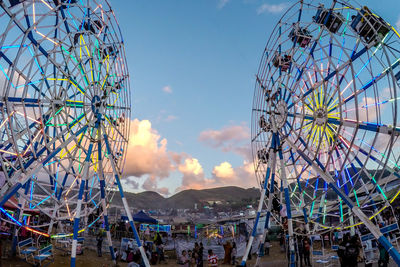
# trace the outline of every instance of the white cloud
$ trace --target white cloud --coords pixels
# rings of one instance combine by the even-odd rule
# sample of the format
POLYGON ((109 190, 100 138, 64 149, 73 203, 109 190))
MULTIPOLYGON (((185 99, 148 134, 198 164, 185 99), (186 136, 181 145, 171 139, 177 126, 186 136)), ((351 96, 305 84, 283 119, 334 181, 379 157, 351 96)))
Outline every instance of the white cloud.
POLYGON ((127 186, 128 184, 128 186, 132 188, 130 189, 137 189, 139 188, 139 184, 136 180, 135 182, 135 177, 127 177, 124 181, 127 186))
POLYGON ((232 125, 230 126, 225 126, 220 130, 206 130, 200 133, 199 140, 215 148, 224 146, 228 143, 241 141, 250 139, 250 131, 248 127, 244 125, 232 125))
POLYGON ((218 149, 224 152, 232 152, 241 156, 247 160, 251 160, 250 139, 250 129, 244 124, 240 125, 235 125, 225 126, 218 130, 206 130, 200 133, 198 140, 213 148, 218 149))
POLYGON ((231 164, 230 163, 225 161, 226 162, 223 162, 219 165, 214 167, 213 171, 212 172, 214 176, 220 178, 225 179, 229 179, 233 177, 234 177, 235 174, 231 164))
POLYGON ((157 192, 164 195, 169 195, 174 188, 159 186, 161 180, 167 179, 163 183, 169 179, 173 179, 170 174, 175 171, 181 174, 182 180, 176 191, 187 189, 200 189, 234 185, 248 188, 256 185, 256 181, 253 168, 246 156, 250 152, 249 137, 249 130, 247 126, 243 125, 235 125, 224 127, 220 130, 208 130, 201 133, 199 139, 212 147, 228 152, 232 152, 244 156, 243 164, 237 167, 233 167, 230 163, 226 161, 214 166, 211 173, 205 174, 203 167, 199 159, 183 152, 174 152, 167 149, 167 139, 161 137, 157 130, 153 129, 150 121, 134 119, 131 123, 131 130, 124 173, 125 178, 124 183, 132 189, 143 189, 157 192), (247 145, 239 144, 243 141, 246 141, 247 145), (137 177, 142 177, 142 181, 137 177))
POLYGON ((219 186, 226 186, 230 185, 239 186, 246 188, 257 186, 254 169, 252 162, 244 160, 242 165, 234 168, 232 166, 229 162, 224 162, 219 165, 214 167, 213 172, 214 183, 219 186))
POLYGON ((170 113, 166 110, 160 110, 160 111, 155 121, 158 123, 165 122, 170 122, 174 121, 178 119, 178 117, 172 114, 167 114, 170 113))
POLYGON ((167 151, 167 139, 161 137, 157 131, 151 127, 151 121, 134 119, 131 123, 130 131, 130 137, 128 146, 127 155, 124 171, 124 176, 129 178, 124 182, 133 189, 138 189, 138 182, 134 181, 135 177, 147 177, 142 186, 142 189, 154 191, 165 194, 169 194, 168 188, 157 188, 158 180, 167 178, 175 168, 173 160, 173 152, 167 151))
POLYGON ((170 122, 175 120, 179 117, 172 115, 168 115, 165 119, 166 122, 170 122))
POLYGON ((256 186, 256 182, 253 165, 252 163, 245 161, 240 167, 233 168, 231 164, 226 161, 216 166, 214 166, 211 177, 206 177, 202 166, 198 160, 194 158, 186 158, 184 162, 178 166, 179 171, 183 174, 181 186, 175 190, 179 191, 187 189, 201 189, 228 186, 240 186, 246 188, 256 186))
POLYGON ((221 9, 231 0, 218 0, 217 8, 218 7, 220 9, 221 9))
POLYGON ((198 160, 199 159, 193 158, 187 158, 186 160, 185 158, 184 164, 183 164, 178 167, 179 171, 180 171, 185 174, 186 173, 194 174, 195 175, 199 175, 203 174, 203 169, 201 165, 198 160))
POLYGON ((286 9, 288 8, 288 3, 272 4, 264 3, 266 4, 262 4, 257 10, 257 14, 269 13, 276 14, 280 13, 286 9))
POLYGON ((131 123, 131 130, 129 143, 127 153, 127 158, 124 172, 126 176, 133 176, 140 177, 146 174, 154 175, 158 177, 168 177, 170 172, 173 168, 167 150, 167 139, 161 137, 156 130, 152 129, 150 121, 146 120, 139 121, 138 119, 134 119, 131 123))
POLYGON ((396 26, 399 31, 400 29, 400 16, 399 16, 396 22, 396 26))
POLYGON ((166 187, 158 187, 158 181, 157 177, 153 176, 150 176, 150 177, 146 179, 142 186, 143 189, 147 191, 152 191, 157 192, 163 195, 168 196, 170 193, 169 189, 166 187))
POLYGON ((168 94, 172 94, 173 91, 172 90, 171 86, 168 85, 164 87, 163 86, 162 91, 168 94))
POLYGON ((207 179, 205 177, 202 165, 199 163, 198 159, 190 157, 186 158, 182 164, 179 164, 178 169, 183 175, 182 179, 182 183, 180 187, 178 187, 176 191, 178 191, 186 189, 200 189, 205 188, 207 183, 207 179))

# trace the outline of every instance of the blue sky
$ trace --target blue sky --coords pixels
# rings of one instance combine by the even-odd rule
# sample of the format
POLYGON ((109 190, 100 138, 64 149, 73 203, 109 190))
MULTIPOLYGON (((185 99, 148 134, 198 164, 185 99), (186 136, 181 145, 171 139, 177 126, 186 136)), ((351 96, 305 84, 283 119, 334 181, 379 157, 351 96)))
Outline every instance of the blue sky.
MULTIPOLYGON (((132 1, 112 0, 111 4, 119 22, 124 38, 131 80, 132 96, 132 128, 131 141, 126 170, 126 190, 136 192, 146 190, 152 190, 171 195, 180 189, 235 185, 250 187, 255 185, 256 181, 251 169, 249 129, 255 76, 262 53, 272 29, 288 6, 296 1, 234 0, 210 0, 192 1, 162 0, 132 1)), ((400 8, 395 0, 385 2, 384 6, 381 1, 362 1, 391 23, 399 25, 400 8)))

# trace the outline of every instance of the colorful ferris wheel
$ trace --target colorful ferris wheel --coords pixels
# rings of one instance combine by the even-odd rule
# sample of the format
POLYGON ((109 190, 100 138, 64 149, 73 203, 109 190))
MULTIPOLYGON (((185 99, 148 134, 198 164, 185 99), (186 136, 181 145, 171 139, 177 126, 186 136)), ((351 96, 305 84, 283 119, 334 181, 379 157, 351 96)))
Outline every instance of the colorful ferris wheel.
MULTIPOLYGON (((366 228, 372 236, 382 244, 399 265, 400 256, 395 247, 397 243, 385 236, 385 228, 388 224, 387 217, 395 218, 393 206, 400 192, 399 187, 400 170, 398 165, 400 160, 399 134, 400 54, 400 35, 388 22, 368 8, 351 1, 299 1, 286 11, 273 30, 265 48, 256 78, 252 117, 252 145, 256 175, 262 189, 255 230, 265 202, 266 221, 263 239, 266 235, 274 199, 278 200, 281 206, 285 206, 289 249, 290 253, 289 262, 294 265, 294 228, 300 224, 304 224, 307 234, 318 234, 331 231, 349 231, 353 234, 360 227, 366 228)), ((251 244, 256 235, 254 230, 242 263, 245 264, 251 244)))
POLYGON ((147 259, 137 233, 120 181, 125 159, 129 133, 130 115, 130 86, 123 38, 113 10, 106 0, 95 1, 69 0, 52 1, 38 0, 9 0, 0 2, 0 136, 0 161, 1 165, 0 180, 0 209, 9 222, 17 226, 44 236, 54 238, 72 236, 71 266, 75 265, 77 238, 100 219, 105 225, 112 259, 115 260, 110 233, 107 209, 116 191, 120 192, 125 209, 143 257, 148 266, 147 259), (40 212, 42 220, 34 225, 29 225, 22 217, 24 210, 34 210, 40 212), (70 234, 64 227, 67 220, 74 223, 70 234), (16 211, 13 217, 5 211, 5 204, 16 211))

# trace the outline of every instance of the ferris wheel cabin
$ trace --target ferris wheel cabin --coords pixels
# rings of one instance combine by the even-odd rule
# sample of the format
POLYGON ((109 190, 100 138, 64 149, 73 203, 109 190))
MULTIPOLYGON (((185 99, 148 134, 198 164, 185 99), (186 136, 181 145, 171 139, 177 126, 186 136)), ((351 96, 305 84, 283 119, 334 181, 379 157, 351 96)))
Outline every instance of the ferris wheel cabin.
POLYGON ((321 25, 325 25, 328 30, 333 33, 336 33, 340 28, 343 23, 344 19, 343 15, 339 13, 333 11, 329 9, 323 8, 325 7, 321 4, 318 8, 316 15, 312 19, 317 23, 321 25))
POLYGON ((351 23, 351 27, 359 34, 364 42, 369 46, 375 46, 379 45, 384 38, 390 31, 390 26, 380 17, 372 13, 366 6, 365 6, 358 12, 357 16, 352 16, 353 19, 351 23))
POLYGON ((305 28, 301 28, 297 26, 294 25, 294 27, 290 33, 289 36, 293 42, 298 44, 300 47, 304 48, 310 43, 312 36, 309 31, 305 28))
POLYGON ((285 72, 289 69, 292 57, 290 55, 286 55, 286 54, 282 56, 277 53, 274 58, 273 61, 273 63, 274 67, 282 69, 280 70, 284 72, 285 72))
POLYGON ((266 148, 263 148, 257 151, 257 156, 260 161, 265 164, 269 163, 268 162, 269 156, 269 154, 266 148))

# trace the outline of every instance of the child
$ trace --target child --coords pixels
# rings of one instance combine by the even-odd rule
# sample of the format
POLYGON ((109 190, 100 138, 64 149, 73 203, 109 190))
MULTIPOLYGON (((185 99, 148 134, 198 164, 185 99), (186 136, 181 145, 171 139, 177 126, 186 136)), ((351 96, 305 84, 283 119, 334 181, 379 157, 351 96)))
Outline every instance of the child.
POLYGON ((179 260, 179 265, 183 265, 185 267, 189 267, 190 261, 188 257, 187 256, 186 250, 184 250, 183 249, 182 254, 179 260))
POLYGON ((218 258, 213 252, 210 248, 208 251, 208 266, 211 267, 217 267, 218 265, 218 258))
POLYGON ((264 247, 264 253, 265 255, 269 255, 269 251, 271 244, 270 246, 270 241, 268 237, 265 238, 264 247))
POLYGON ((119 254, 119 250, 118 252, 117 248, 114 248, 114 255, 116 260, 118 260, 119 254))

